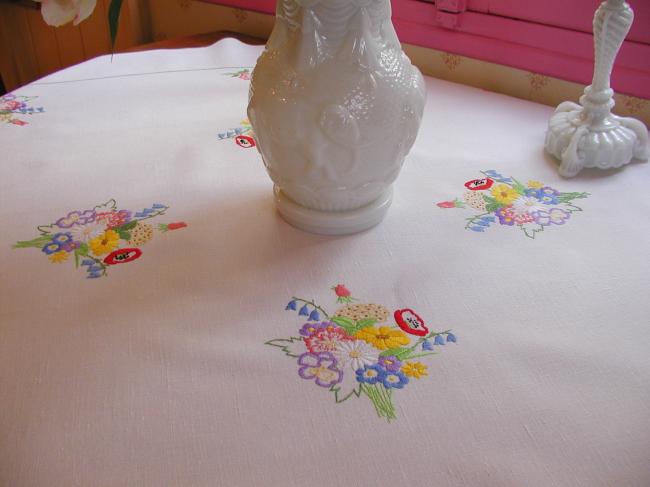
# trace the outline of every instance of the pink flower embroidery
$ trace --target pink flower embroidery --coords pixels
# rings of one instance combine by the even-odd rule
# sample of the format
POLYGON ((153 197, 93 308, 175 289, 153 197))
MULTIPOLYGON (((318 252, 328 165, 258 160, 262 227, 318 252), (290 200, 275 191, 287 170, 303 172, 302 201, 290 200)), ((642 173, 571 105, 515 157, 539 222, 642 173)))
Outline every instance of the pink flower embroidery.
POLYGON ((314 353, 321 352, 331 352, 336 351, 340 342, 353 340, 353 338, 346 334, 342 328, 335 326, 328 326, 327 328, 319 330, 312 336, 305 338, 306 345, 310 352, 314 353))

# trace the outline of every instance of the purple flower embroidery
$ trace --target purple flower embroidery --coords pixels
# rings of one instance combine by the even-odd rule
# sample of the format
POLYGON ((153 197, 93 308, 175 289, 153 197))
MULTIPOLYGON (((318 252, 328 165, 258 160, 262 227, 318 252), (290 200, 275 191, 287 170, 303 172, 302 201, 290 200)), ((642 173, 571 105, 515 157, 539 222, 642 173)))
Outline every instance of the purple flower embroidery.
POLYGON ((329 352, 324 352, 314 353, 308 352, 302 354, 298 359, 298 364, 300 367, 298 372, 301 378, 308 380, 315 379, 316 385, 328 388, 342 381, 343 372, 336 368, 337 361, 333 354, 329 352))
POLYGON ((400 371, 395 372, 388 372, 380 379, 385 388, 389 389, 393 388, 402 389, 409 381, 408 377, 404 376, 406 375, 400 371))
POLYGON ((387 370, 391 372, 395 372, 399 371, 402 365, 402 362, 394 356, 384 356, 379 358, 378 364, 387 370))
POLYGON ((61 250, 60 245, 57 243, 50 241, 49 243, 42 247, 42 250, 45 254, 50 255, 55 253, 61 250))
POLYGON ((329 326, 333 324, 325 321, 321 323, 305 323, 302 327, 299 332, 300 335, 307 337, 313 336, 317 332, 322 329, 326 329, 329 326))
POLYGON ((73 240, 72 234, 69 232, 66 232, 62 233, 58 233, 54 235, 53 234, 52 241, 57 244, 62 245, 63 245, 73 240))
POLYGON ((511 205, 506 207, 502 207, 496 210, 495 214, 499 219, 499 223, 502 225, 506 225, 513 226, 515 222, 515 214, 511 205))
POLYGON ((571 213, 567 211, 560 208, 553 208, 548 211, 544 210, 536 212, 535 217, 536 222, 543 226, 548 226, 552 224, 559 225, 563 225, 570 217, 571 213))
POLYGON ((84 225, 91 222, 95 221, 96 214, 94 210, 86 210, 84 211, 71 211, 68 215, 57 220, 56 225, 61 228, 70 228, 75 225, 84 225))
POLYGON ((67 252, 72 252, 78 248, 80 247, 80 242, 74 241, 70 241, 63 244, 61 246, 61 250, 63 250, 67 252))
POLYGON ((371 365, 365 365, 364 368, 358 369, 356 372, 356 377, 357 381, 363 383, 372 385, 383 380, 387 373, 387 372, 381 365, 377 364, 371 365))

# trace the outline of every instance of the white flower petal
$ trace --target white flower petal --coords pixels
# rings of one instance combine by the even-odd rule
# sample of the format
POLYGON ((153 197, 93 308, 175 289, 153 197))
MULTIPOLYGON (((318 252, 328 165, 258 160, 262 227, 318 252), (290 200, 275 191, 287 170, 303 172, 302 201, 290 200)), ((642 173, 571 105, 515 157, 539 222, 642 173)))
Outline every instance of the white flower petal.
POLYGON ((92 239, 102 234, 106 229, 105 225, 94 222, 92 222, 85 225, 74 226, 69 230, 72 234, 75 241, 87 242, 92 239))
POLYGON ((47 24, 57 27, 61 26, 73 20, 77 12, 73 0, 41 0, 41 13, 44 20, 47 24))
POLYGON ((76 15, 74 19, 74 25, 78 25, 82 21, 89 17, 95 9, 96 4, 96 0, 77 0, 76 15))

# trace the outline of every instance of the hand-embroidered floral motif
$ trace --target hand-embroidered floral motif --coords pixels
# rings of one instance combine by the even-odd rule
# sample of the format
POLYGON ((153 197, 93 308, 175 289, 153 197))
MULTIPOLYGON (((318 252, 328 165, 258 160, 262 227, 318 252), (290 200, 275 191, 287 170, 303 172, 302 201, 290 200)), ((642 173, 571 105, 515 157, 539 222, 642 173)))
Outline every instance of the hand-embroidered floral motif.
POLYGON ((248 81, 250 81, 251 70, 249 68, 245 68, 235 72, 225 73, 224 72, 224 76, 228 76, 248 81))
POLYGON ((32 115, 36 113, 43 113, 44 109, 40 107, 35 108, 28 105, 28 102, 36 98, 37 97, 18 96, 11 94, 6 94, 0 97, 0 122, 3 122, 20 126, 23 126, 29 123, 14 116, 18 114, 25 115, 32 115))
POLYGON ((252 127, 248 119, 241 120, 241 126, 229 129, 218 134, 219 140, 234 139, 237 145, 243 148, 251 148, 256 146, 256 144, 252 127))
POLYGON ((493 224, 497 223, 501 226, 520 228, 528 238, 534 239, 536 234, 549 227, 563 225, 570 219, 573 213, 583 210, 574 204, 574 200, 588 198, 589 192, 561 192, 536 180, 530 180, 525 185, 511 177, 505 177, 494 170, 483 171, 484 178, 472 180, 465 183, 466 190, 462 198, 436 203, 439 208, 471 208, 481 213, 467 219, 466 229, 476 232, 484 232, 493 224))
POLYGON ((284 309, 296 312, 299 317, 307 317, 307 322, 298 328, 298 336, 271 340, 265 344, 277 347, 297 362, 297 372, 300 377, 332 392, 336 403, 341 403, 353 396, 357 397, 366 396, 372 403, 378 416, 389 421, 396 419, 393 391, 403 389, 411 379, 419 379, 428 375, 428 367, 417 359, 435 355, 434 347, 456 342, 456 337, 449 330, 441 332, 429 332, 422 318, 411 309, 399 309, 391 313, 388 308, 375 304, 349 304, 353 299, 349 290, 342 284, 332 287, 337 297, 336 302, 347 304, 331 315, 313 301, 295 297, 290 300, 284 309), (392 314, 396 323, 387 322, 392 314))
MULTIPOLYGON (((108 267, 117 264, 127 263, 138 259, 143 253, 139 247, 149 242, 154 236, 154 227, 145 221, 165 214, 169 207, 161 204, 156 204, 137 212, 118 208, 115 199, 86 210, 75 210, 59 218, 53 223, 37 227, 40 233, 38 237, 28 241, 18 241, 13 248, 39 248, 52 263, 63 263, 73 256, 76 267, 84 267, 87 273, 87 278, 95 278, 106 276, 108 267)), ((186 227, 185 221, 166 224, 159 224, 157 228, 161 233, 186 227)))

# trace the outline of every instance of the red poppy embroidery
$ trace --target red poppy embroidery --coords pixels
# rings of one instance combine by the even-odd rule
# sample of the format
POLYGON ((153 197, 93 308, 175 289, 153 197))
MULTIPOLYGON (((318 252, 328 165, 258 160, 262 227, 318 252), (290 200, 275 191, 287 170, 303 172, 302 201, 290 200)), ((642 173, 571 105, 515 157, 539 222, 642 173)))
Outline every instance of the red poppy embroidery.
POLYGON ((465 187, 471 190, 476 191, 484 190, 488 189, 493 185, 494 181, 489 178, 480 178, 469 181, 464 184, 465 187))
POLYGON ((245 148, 250 148, 255 147, 256 144, 254 138, 250 136, 246 135, 240 135, 235 138, 235 141, 240 147, 245 148))
POLYGON ((403 309, 395 311, 394 316, 396 322, 401 329, 407 333, 419 336, 423 336, 427 335, 429 331, 421 317, 412 310, 410 309, 403 309))
POLYGON ((142 255, 142 251, 138 248, 123 248, 114 251, 109 254, 104 260, 104 264, 111 265, 125 263, 130 262, 138 258, 142 255))

